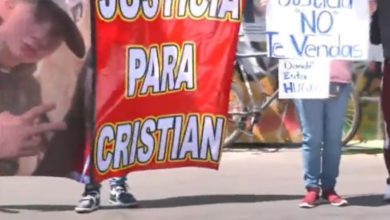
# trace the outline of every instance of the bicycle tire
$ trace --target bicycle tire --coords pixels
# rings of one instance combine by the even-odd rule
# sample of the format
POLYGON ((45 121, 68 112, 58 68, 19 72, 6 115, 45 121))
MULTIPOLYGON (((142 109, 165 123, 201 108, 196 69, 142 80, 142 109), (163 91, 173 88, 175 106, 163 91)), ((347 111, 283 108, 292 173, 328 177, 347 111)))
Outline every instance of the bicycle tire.
POLYGON ((349 105, 350 101, 352 101, 353 106, 352 119, 350 124, 348 129, 347 132, 344 132, 344 128, 346 125, 346 120, 350 120, 347 114, 349 110, 347 105, 346 113, 344 121, 343 130, 342 142, 342 146, 347 146, 348 142, 352 140, 356 133, 360 125, 361 117, 361 111, 359 97, 356 92, 352 90, 349 96, 348 105, 349 105))
MULTIPOLYGON (((225 132, 227 132, 224 139, 223 146, 226 147, 231 146, 240 136, 245 126, 245 116, 241 116, 233 115, 234 112, 232 111, 230 103, 230 99, 229 101, 228 118, 228 122, 226 123, 229 123, 229 119, 233 117, 236 117, 237 119, 236 123, 235 123, 232 131, 231 132, 227 130, 225 132)), ((233 82, 230 89, 230 93, 237 97, 237 101, 238 101, 241 108, 240 111, 245 112, 244 98, 242 90, 239 85, 238 85, 234 82, 233 82)), ((228 129, 228 124, 226 128, 227 129, 228 129)))

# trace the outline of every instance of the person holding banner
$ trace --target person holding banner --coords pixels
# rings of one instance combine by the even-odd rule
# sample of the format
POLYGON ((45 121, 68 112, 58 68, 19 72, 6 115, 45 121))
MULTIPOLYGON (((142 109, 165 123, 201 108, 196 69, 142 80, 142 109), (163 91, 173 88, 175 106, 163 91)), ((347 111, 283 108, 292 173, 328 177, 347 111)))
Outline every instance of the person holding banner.
MULTIPOLYGON (((100 206, 100 184, 95 184, 88 174, 90 170, 90 160, 85 161, 83 158, 83 152, 89 152, 84 148, 88 143, 87 136, 91 128, 91 123, 90 118, 93 105, 93 97, 92 93, 93 81, 92 60, 91 51, 89 51, 85 64, 78 77, 75 93, 73 97, 71 106, 64 120, 67 126, 66 130, 55 133, 53 138, 47 144, 47 154, 33 175, 56 176, 62 177, 67 176, 80 182, 86 183, 84 191, 81 198, 75 208, 76 213, 88 213, 97 210, 100 206)), ((110 188, 110 203, 122 207, 132 207, 137 205, 137 201, 133 195, 128 192, 128 187, 126 183, 127 179, 124 175, 123 177, 110 178, 109 182, 110 188)))
POLYGON ((2 158, 9 158, 0 161, 0 175, 14 175, 18 172, 19 166, 18 158, 42 153, 42 146, 46 140, 45 133, 64 128, 64 123, 49 123, 45 113, 54 109, 52 105, 42 105, 40 87, 38 82, 33 75, 36 69, 36 64, 44 58, 52 54, 65 42, 70 50, 78 57, 83 57, 85 53, 85 46, 80 33, 72 20, 72 16, 67 4, 64 0, 39 0, 35 1, 25 0, 1 0, 0 6, 0 123, 3 134, 0 141, 4 143, 1 150, 2 158), (10 143, 13 139, 14 143, 10 143))
POLYGON ((335 192, 336 180, 339 174, 339 167, 341 156, 341 144, 343 123, 349 95, 351 91, 351 85, 350 62, 338 60, 331 61, 330 72, 331 81, 329 99, 296 99, 294 101, 299 118, 303 136, 302 145, 302 149, 304 172, 304 182, 307 193, 299 205, 302 208, 314 208, 319 197, 320 192, 322 189, 322 197, 332 205, 337 206, 344 206, 349 203, 335 192))
MULTIPOLYGON (((78 115, 89 116, 91 112, 92 103, 90 102, 93 100, 92 91, 93 82, 92 77, 93 72, 92 69, 92 55, 90 50, 87 61, 79 77, 78 84, 78 88, 74 97, 73 103, 74 103, 68 116, 68 124, 74 124, 77 130, 79 120, 78 115)), ((109 202, 114 205, 125 208, 128 207, 133 207, 138 205, 137 201, 133 195, 128 190, 127 179, 125 175, 109 179, 110 191, 110 197, 109 202)), ((87 213, 96 210, 100 207, 100 191, 101 185, 93 183, 92 180, 85 185, 85 189, 83 195, 75 209, 76 212, 81 213, 87 213)), ((90 130, 91 125, 88 120, 82 119, 82 121, 85 121, 83 130, 75 133, 78 137, 80 133, 86 135, 85 131, 90 130)), ((85 144, 85 139, 81 138, 79 142, 75 145, 78 146, 85 144)), ((71 138, 76 139, 73 137, 66 137, 71 138)))
POLYGON ((370 33, 370 37, 371 43, 378 45, 378 44, 382 44, 383 49, 384 63, 384 72, 382 80, 381 98, 381 102, 382 110, 384 118, 385 126, 385 133, 384 156, 385 162, 388 173, 388 177, 386 181, 386 188, 384 194, 384 199, 390 202, 390 125, 390 101, 389 97, 390 91, 390 12, 390 1, 386 0, 377 0, 377 8, 376 12, 372 15, 372 19, 370 33))

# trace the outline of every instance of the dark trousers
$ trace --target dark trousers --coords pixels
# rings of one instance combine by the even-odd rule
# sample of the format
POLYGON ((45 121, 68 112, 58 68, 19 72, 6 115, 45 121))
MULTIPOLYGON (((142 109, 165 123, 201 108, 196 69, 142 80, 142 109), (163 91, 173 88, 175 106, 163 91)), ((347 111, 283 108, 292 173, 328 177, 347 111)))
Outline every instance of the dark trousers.
MULTIPOLYGON (((388 172, 390 177, 390 61, 388 58, 385 62, 383 79, 382 83, 381 100, 382 109, 384 118, 385 126, 385 134, 384 157, 385 161, 388 172)), ((389 185, 390 183, 390 179, 388 181, 389 185)))

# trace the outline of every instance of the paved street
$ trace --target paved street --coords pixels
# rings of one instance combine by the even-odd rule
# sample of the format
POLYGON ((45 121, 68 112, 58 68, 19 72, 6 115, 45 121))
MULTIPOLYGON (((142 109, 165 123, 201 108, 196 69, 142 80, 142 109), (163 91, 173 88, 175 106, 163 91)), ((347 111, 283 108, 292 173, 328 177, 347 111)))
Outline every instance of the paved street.
POLYGON ((257 150, 247 151, 236 150, 224 153, 219 171, 195 168, 140 172, 129 175, 131 188, 135 195, 140 201, 142 207, 135 209, 114 209, 108 205, 108 189, 106 184, 103 189, 103 209, 93 213, 80 215, 74 213, 73 208, 82 191, 82 185, 66 179, 44 178, 0 178, 0 220, 28 219, 49 220, 61 220, 65 219, 76 220, 108 220, 141 219, 150 220, 157 219, 162 220, 229 219, 263 219, 267 220, 280 219, 331 219, 372 219, 377 220, 390 218, 390 206, 382 202, 382 192, 384 188, 385 170, 382 155, 361 153, 344 155, 342 160, 341 173, 339 180, 338 191, 349 199, 351 206, 343 208, 332 207, 326 204, 310 210, 303 210, 298 208, 298 203, 304 192, 302 185, 300 153, 298 149, 288 149, 273 153, 266 153, 257 150))

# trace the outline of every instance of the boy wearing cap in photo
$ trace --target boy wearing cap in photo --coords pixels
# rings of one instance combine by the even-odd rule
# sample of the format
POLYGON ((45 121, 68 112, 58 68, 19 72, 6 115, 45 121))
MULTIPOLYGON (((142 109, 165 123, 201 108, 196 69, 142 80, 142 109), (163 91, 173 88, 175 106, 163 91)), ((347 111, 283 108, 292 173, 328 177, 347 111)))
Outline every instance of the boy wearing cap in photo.
POLYGON ((64 0, 0 0, 0 116, 0 124, 4 135, 0 136, 0 143, 9 143, 2 145, 2 153, 11 152, 10 147, 14 150, 13 154, 3 155, 0 161, 0 175, 15 175, 20 167, 17 161, 20 157, 38 155, 45 140, 43 135, 49 131, 64 129, 64 123, 49 123, 45 113, 54 109, 54 105, 42 106, 40 86, 32 74, 35 72, 37 63, 57 50, 64 41, 69 48, 77 57, 82 58, 85 53, 84 41, 77 27, 69 15, 67 6, 64 0), (40 132, 27 135, 14 127, 23 128, 37 126, 37 122, 43 125, 51 125, 50 129, 42 130, 40 132), (25 113, 35 108, 44 109, 28 121, 23 118, 25 113), (12 143, 11 136, 14 141, 19 143, 12 143))
MULTIPOLYGON (((41 139, 32 141, 33 135, 45 133, 49 131, 64 129, 64 123, 42 123, 30 129, 30 124, 15 125, 15 121, 26 121, 22 118, 32 118, 35 124, 38 116, 41 121, 47 121, 43 114, 53 109, 53 105, 42 105, 40 87, 38 82, 32 75, 36 69, 36 63, 53 53, 64 42, 77 58, 83 58, 85 54, 85 45, 81 34, 73 19, 75 19, 71 6, 76 6, 84 0, 0 0, 0 129, 5 128, 7 134, 16 130, 22 126, 27 127, 18 135, 13 134, 7 136, 18 136, 12 140, 24 139, 15 148, 15 143, 9 144, 15 150, 9 151, 9 146, 2 146, 2 151, 7 153, 3 158, 12 158, 23 156, 36 155, 40 150, 37 146, 46 146, 46 154, 34 175, 66 176, 72 163, 72 153, 79 151, 85 140, 83 122, 88 122, 84 118, 84 101, 88 102, 92 98, 87 95, 92 86, 92 82, 85 67, 80 75, 72 106, 65 118, 65 122, 68 129, 64 131, 56 132, 51 140, 43 144, 41 139), (32 149, 22 146, 26 142, 35 142, 36 147, 32 149)), ((110 179, 111 191, 111 203, 124 207, 133 206, 136 202, 134 197, 127 192, 126 177, 110 179)), ((75 210, 79 212, 88 212, 96 209, 100 206, 99 185, 88 184, 78 206, 75 210)), ((18 163, 13 160, 4 160, 3 163, 8 175, 14 174, 18 168, 18 163)), ((8 143, 1 138, 6 135, 0 135, 0 143, 8 143)), ((0 165, 0 172, 3 171, 0 165)))

